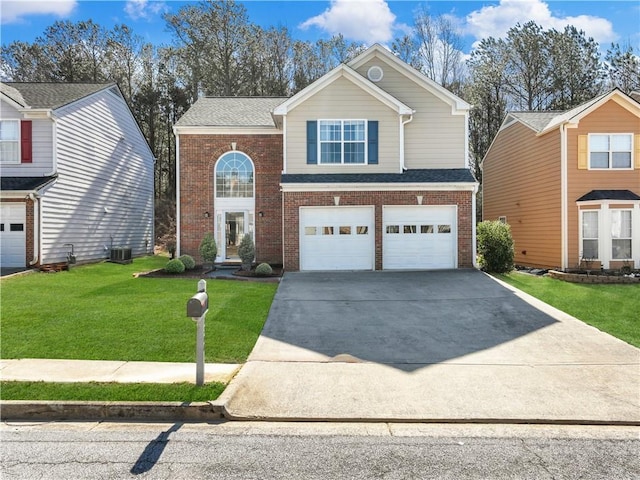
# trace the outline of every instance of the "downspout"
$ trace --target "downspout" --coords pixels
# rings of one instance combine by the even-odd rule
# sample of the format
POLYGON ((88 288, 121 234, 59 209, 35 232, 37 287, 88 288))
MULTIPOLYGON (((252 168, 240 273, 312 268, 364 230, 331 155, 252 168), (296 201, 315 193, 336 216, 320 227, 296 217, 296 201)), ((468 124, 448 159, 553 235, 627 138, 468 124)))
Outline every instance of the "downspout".
MULTIPOLYGON (((282 245, 281 243, 283 269, 286 269, 285 258, 285 209, 284 211, 285 205, 284 192, 281 184, 280 190, 281 194, 281 233, 282 245)), ((283 117, 283 168, 282 173, 285 174, 287 173, 287 132, 286 113, 283 117)))
POLYGON ((33 225, 34 232, 33 233, 33 240, 34 244, 33 249, 33 259, 29 262, 29 266, 35 265, 39 260, 40 238, 41 233, 40 224, 40 213, 41 203, 37 194, 33 193, 29 193, 28 197, 33 203, 33 212, 34 216, 33 225))
POLYGON ((567 189, 567 137, 566 124, 561 124, 560 128, 561 156, 561 268, 564 272, 568 267, 568 247, 567 242, 568 234, 567 189))
POLYGON ((177 259, 180 255, 181 246, 180 241, 180 216, 181 212, 180 203, 180 146, 179 135, 174 128, 174 132, 176 137, 176 251, 175 256, 177 259))
POLYGON ((477 203, 477 194, 479 189, 479 185, 477 182, 474 186, 472 193, 472 257, 472 263, 474 268, 478 268, 477 259, 477 217, 476 213, 477 203))
POLYGON ((287 136, 286 115, 284 115, 283 118, 283 166, 282 173, 285 174, 287 173, 287 136))
POLYGON ((413 119, 413 114, 411 114, 407 120, 402 121, 402 115, 399 116, 400 122, 400 157, 401 169, 400 173, 401 173, 407 170, 405 163, 405 139, 404 128, 406 124, 410 123, 413 119))

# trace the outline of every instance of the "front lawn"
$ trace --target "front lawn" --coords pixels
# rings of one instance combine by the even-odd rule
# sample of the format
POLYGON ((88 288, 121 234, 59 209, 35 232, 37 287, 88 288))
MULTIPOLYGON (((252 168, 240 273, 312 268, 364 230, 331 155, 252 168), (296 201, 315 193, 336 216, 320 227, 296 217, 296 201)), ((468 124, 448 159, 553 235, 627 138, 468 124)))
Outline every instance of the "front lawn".
MULTIPOLYGON (((71 271, 56 273, 37 273, 3 279, 0 283, 1 307, 1 339, 0 358, 44 358, 146 361, 195 362, 196 325, 186 314, 186 302, 197 290, 197 279, 163 278, 134 278, 132 273, 161 268, 168 262, 166 257, 146 257, 136 259, 129 265, 105 263, 72 267, 71 271)), ((208 280, 207 285, 209 297, 209 312, 206 318, 206 362, 240 363, 245 361, 260 334, 278 284, 227 280, 208 280)))
POLYGON ((166 384, 140 383, 101 383, 97 382, 85 383, 22 382, 12 381, 0 381, 2 400, 15 400, 102 401, 144 401, 151 402, 155 401, 170 402, 204 402, 217 399, 224 389, 226 385, 216 382, 210 383, 200 386, 188 383, 166 384))
POLYGON ((541 277, 515 272, 505 275, 496 275, 496 277, 525 292, 599 329, 640 348, 640 284, 630 285, 626 284, 614 285, 578 284, 566 282, 546 277, 541 277))

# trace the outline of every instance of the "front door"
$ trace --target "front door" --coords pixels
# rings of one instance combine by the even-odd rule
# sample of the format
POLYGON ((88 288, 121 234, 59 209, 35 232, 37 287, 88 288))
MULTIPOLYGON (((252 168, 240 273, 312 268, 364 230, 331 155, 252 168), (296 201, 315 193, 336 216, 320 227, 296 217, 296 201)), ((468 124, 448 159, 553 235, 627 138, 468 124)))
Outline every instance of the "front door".
POLYGON ((248 233, 246 228, 247 222, 247 211, 242 212, 225 212, 225 248, 224 261, 239 261, 240 259, 238 255, 238 247, 245 233, 248 233))

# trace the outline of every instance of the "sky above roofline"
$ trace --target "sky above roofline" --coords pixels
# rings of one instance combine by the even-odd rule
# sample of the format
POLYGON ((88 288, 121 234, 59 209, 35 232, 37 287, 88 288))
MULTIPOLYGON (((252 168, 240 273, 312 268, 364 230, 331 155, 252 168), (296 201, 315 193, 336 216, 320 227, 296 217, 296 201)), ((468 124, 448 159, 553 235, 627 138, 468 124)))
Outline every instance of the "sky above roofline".
MULTIPOLYGON (((554 28, 560 30, 569 24, 585 31, 586 35, 595 39, 604 51, 613 42, 640 48, 640 3, 636 0, 592 1, 554 0, 435 1, 335 0, 328 1, 303 0, 251 0, 242 2, 246 6, 250 21, 264 27, 275 26, 286 26, 294 39, 313 41, 340 33, 348 40, 369 45, 376 43, 387 45, 410 29, 416 10, 425 9, 432 15, 443 15, 450 19, 464 39, 463 53, 469 53, 477 42, 486 37, 503 37, 510 27, 532 20, 546 29, 554 28)), ((180 7, 198 2, 163 0, 47 0, 33 1, 0 0, 0 34, 3 46, 17 40, 31 42, 57 20, 69 20, 73 22, 90 19, 108 29, 117 24, 125 23, 146 40, 156 45, 166 45, 172 41, 161 15, 177 12, 180 7)))

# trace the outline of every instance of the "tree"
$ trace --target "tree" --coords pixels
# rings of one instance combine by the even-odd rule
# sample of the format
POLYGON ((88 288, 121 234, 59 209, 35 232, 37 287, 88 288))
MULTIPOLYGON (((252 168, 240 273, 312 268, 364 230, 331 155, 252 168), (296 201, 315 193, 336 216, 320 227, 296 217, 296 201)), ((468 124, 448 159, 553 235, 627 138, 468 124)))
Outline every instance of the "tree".
POLYGON ((628 43, 622 47, 617 43, 611 45, 606 54, 605 59, 607 66, 610 87, 616 87, 628 94, 634 91, 640 90, 640 59, 632 45, 628 43))

